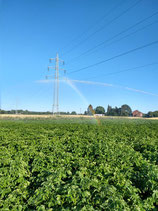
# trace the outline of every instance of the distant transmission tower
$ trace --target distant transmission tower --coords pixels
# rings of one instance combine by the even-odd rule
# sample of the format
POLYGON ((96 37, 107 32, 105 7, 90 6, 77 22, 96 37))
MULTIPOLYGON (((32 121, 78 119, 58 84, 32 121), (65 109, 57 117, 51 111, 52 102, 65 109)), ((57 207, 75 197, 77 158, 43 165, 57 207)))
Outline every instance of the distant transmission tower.
POLYGON ((16 108, 15 113, 17 116, 18 112, 18 100, 16 98, 16 108))
POLYGON ((64 63, 64 61, 60 59, 59 58, 58 54, 57 52, 56 58, 50 58, 50 64, 54 59, 55 63, 55 67, 53 66, 48 66, 48 70, 49 72, 51 68, 52 69, 55 70, 55 74, 46 76, 46 80, 47 79, 50 77, 54 79, 54 93, 53 100, 52 113, 55 114, 59 114, 57 115, 61 114, 59 112, 59 72, 60 70, 64 70, 64 74, 65 72, 65 70, 61 68, 59 68, 59 64, 61 61, 63 65, 64 63))

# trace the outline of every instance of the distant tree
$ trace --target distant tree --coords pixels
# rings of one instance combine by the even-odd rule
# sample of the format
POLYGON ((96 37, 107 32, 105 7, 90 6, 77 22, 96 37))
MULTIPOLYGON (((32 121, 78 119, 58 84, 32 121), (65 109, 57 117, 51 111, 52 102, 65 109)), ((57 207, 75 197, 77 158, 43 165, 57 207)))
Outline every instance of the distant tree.
POLYGON ((116 108, 112 108, 112 107, 108 105, 107 110, 107 111, 106 115, 109 116, 120 116, 121 114, 121 108, 115 107, 116 108))
POLYGON ((90 115, 94 115, 95 111, 93 110, 93 106, 90 104, 87 109, 87 114, 90 115))
POLYGON ((154 112, 149 111, 145 116, 146 117, 150 117, 148 118, 154 117, 158 117, 158 111, 154 111, 154 112))
POLYGON ((107 113, 105 113, 109 116, 111 112, 112 108, 112 107, 108 105, 107 109, 107 113))
POLYGON ((121 114, 121 108, 115 107, 116 108, 112 108, 111 111, 111 116, 120 116, 121 114))
POLYGON ((117 116, 121 116, 121 108, 115 107, 115 111, 117 115, 117 116))
POLYGON ((153 113, 153 117, 158 117, 158 111, 154 111, 153 113))
POLYGON ((77 114, 74 110, 73 112, 72 110, 71 115, 76 115, 77 114))
POLYGON ((132 116, 132 110, 129 105, 125 104, 121 106, 121 116, 132 116))
POLYGON ((106 115, 109 116, 110 116, 110 114, 112 107, 109 105, 108 104, 106 115))
POLYGON ((63 115, 68 115, 68 112, 62 112, 61 110, 60 114, 63 115))
POLYGON ((132 116, 132 111, 130 107, 127 105, 125 104, 120 107, 122 108, 114 107, 116 108, 112 108, 112 107, 108 105, 107 110, 107 111, 106 115, 109 116, 132 116))
POLYGON ((105 110, 104 107, 100 106, 97 106, 95 109, 95 113, 98 114, 105 114, 105 110))
POLYGON ((86 112, 85 110, 84 115, 87 115, 87 111, 86 112))

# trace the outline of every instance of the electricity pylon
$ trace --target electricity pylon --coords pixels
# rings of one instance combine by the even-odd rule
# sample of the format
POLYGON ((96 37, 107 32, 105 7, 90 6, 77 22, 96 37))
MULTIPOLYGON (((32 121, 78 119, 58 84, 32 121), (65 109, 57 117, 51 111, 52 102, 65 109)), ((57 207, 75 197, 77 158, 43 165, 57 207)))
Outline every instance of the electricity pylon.
POLYGON ((49 76, 50 77, 54 79, 54 93, 53 100, 52 113, 55 114, 59 115, 60 114, 59 111, 59 72, 60 70, 64 70, 65 73, 65 70, 61 68, 59 68, 59 64, 61 61, 63 65, 64 63, 64 61, 60 59, 59 58, 58 54, 57 52, 56 58, 50 58, 50 64, 54 59, 55 63, 55 67, 51 66, 48 66, 48 70, 49 72, 51 68, 52 69, 55 70, 55 74, 54 75, 50 75, 46 76, 46 78, 47 80, 49 76))

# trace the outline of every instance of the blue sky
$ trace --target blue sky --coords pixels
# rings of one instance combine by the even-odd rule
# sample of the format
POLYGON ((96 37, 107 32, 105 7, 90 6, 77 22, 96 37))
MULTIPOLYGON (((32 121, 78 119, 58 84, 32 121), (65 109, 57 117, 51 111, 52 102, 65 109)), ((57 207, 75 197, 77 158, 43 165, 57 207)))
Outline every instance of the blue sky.
MULTIPOLYGON (((112 86, 103 86, 96 84, 89 84, 72 82, 75 89, 63 82, 60 83, 60 90, 59 100, 60 110, 65 111, 70 111, 75 110, 84 112, 89 104, 95 106, 100 105, 106 108, 109 103, 112 106, 120 106, 123 104, 127 104, 131 106, 132 110, 138 109, 143 112, 153 111, 158 109, 158 85, 157 81, 158 75, 158 58, 158 44, 152 45, 119 57, 101 64, 77 72, 71 73, 72 72, 115 56, 136 48, 158 40, 158 13, 158 4, 157 0, 132 0, 72 0, 0 0, 0 17, 1 31, 0 36, 1 46, 0 50, 1 102, 2 109, 15 109, 17 104, 18 109, 24 109, 40 111, 51 111, 53 102, 53 87, 52 82, 48 83, 36 83, 40 80, 44 80, 47 73, 47 67, 49 63, 49 58, 55 57, 58 51, 59 57, 65 61, 64 69, 68 72, 66 76, 71 80, 89 81, 112 84, 112 86), (105 41, 110 40, 99 47, 82 55, 83 53, 105 41), (132 68, 124 73, 120 71, 132 68), (143 20, 141 24, 134 26, 137 23, 143 20), (142 68, 132 69, 140 66, 145 66, 142 68), (109 74, 114 72, 119 72, 121 73, 109 74), (132 88, 132 90, 127 89, 126 87, 132 88), (152 18, 144 19, 151 16, 152 18), (127 31, 130 26, 132 28, 127 31)), ((59 78, 63 78, 62 71, 59 78)))

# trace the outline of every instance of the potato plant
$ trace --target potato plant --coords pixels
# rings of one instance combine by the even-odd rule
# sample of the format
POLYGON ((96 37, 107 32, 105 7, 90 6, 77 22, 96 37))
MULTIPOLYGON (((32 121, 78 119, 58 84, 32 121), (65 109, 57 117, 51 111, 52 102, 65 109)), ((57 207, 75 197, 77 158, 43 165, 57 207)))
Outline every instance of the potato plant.
POLYGON ((102 120, 100 126, 90 121, 83 122, 84 120, 75 122, 69 121, 48 120, 38 121, 3 121, 0 121, 0 210, 35 210, 42 211, 46 210, 50 211, 57 210, 86 210, 90 211, 99 210, 110 210, 154 211, 158 210, 158 121, 118 120, 102 120))

